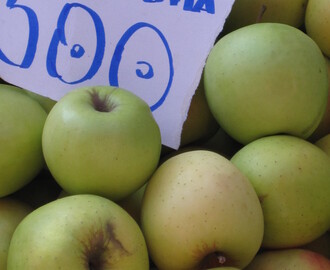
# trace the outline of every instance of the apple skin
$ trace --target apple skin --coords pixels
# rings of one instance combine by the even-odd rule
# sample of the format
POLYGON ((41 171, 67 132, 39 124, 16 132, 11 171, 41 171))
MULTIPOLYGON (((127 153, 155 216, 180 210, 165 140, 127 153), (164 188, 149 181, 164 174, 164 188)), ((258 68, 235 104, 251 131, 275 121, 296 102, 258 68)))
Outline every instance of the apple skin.
POLYGON ((211 110, 221 127, 231 136, 240 143, 245 144, 263 136, 284 133, 304 138, 308 138, 318 126, 325 112, 328 94, 328 84, 327 67, 322 53, 314 41, 303 32, 291 26, 275 23, 259 23, 241 28, 221 38, 212 49, 208 57, 204 72, 204 84, 206 97, 211 110))
POLYGON ((263 211, 265 225, 264 236, 262 247, 271 249, 295 247, 303 245, 312 241, 326 232, 330 227, 330 214, 329 210, 330 200, 329 192, 330 188, 330 173, 329 158, 323 151, 313 144, 307 141, 297 137, 285 135, 275 135, 258 139, 245 146, 234 155, 231 160, 236 167, 249 178, 259 197, 263 211))
POLYGON ((319 147, 321 149, 330 157, 330 133, 326 135, 315 142, 315 145, 319 147))
POLYGON ((15 230, 18 225, 23 219, 26 216, 33 210, 29 205, 14 199, 5 197, 6 198, 0 198, 0 233, 1 237, 0 246, 0 269, 3 270, 7 269, 7 262, 8 250, 12 236, 15 230))
POLYGON ((305 20, 305 24, 306 32, 310 37, 314 39, 321 49, 326 56, 330 57, 330 37, 329 33, 330 25, 330 0, 309 0, 306 11, 305 20))
POLYGON ((188 146, 188 144, 197 143, 208 139, 216 133, 219 127, 217 122, 213 116, 210 110, 205 96, 204 83, 202 78, 192 98, 188 112, 187 117, 183 125, 182 129, 180 147, 188 146))
POLYGON ((47 115, 41 106, 36 101, 29 97, 19 88, 15 86, 0 84, 0 143, 1 147, 0 164, 0 198, 13 193, 27 184, 40 172, 44 165, 41 140, 42 136, 42 132, 47 115))
POLYGON ((224 30, 226 33, 231 32, 239 28, 259 22, 270 22, 287 24, 299 28, 304 23, 306 8, 308 0, 293 0, 289 1, 285 0, 236 0, 233 5, 232 9, 228 17, 224 26, 224 30), (262 8, 263 4, 266 8, 265 12, 261 15, 262 8))
POLYGON ((278 270, 282 269, 289 270, 326 270, 330 269, 330 260, 329 260, 320 254, 310 251, 302 249, 287 249, 285 250, 269 251, 265 251, 257 255, 248 267, 244 268, 244 270, 278 270))
POLYGON ((38 94, 27 90, 25 90, 27 94, 28 95, 32 98, 36 100, 43 108, 48 114, 50 111, 56 103, 56 101, 45 96, 41 95, 38 94))
POLYGON ((329 83, 328 94, 328 98, 327 103, 326 110, 320 123, 316 129, 313 133, 308 139, 309 141, 314 142, 316 141, 322 137, 330 133, 330 61, 326 56, 325 58, 328 69, 328 79, 329 83))
POLYGON ((256 193, 248 180, 229 160, 214 152, 202 150, 194 150, 179 154, 170 158, 160 165, 147 184, 142 203, 141 216, 141 227, 146 240, 150 257, 158 268, 164 270, 182 270, 205 269, 213 267, 233 267, 242 268, 252 260, 260 247, 263 235, 263 219, 262 210, 256 193))
POLYGON ((70 92, 57 102, 48 115, 44 128, 42 142, 44 155, 48 168, 61 187, 70 194, 89 193, 103 196, 117 201, 130 195, 142 186, 149 178, 158 165, 161 149, 161 138, 160 131, 147 103, 132 93, 126 90, 109 86, 96 86, 77 89, 70 92))
POLYGON ((145 241, 142 233, 138 225, 130 215, 115 203, 110 200, 100 196, 88 194, 80 194, 59 199, 40 207, 29 214, 17 227, 12 237, 8 254, 8 270, 63 269, 128 269, 149 270, 149 260, 145 241))

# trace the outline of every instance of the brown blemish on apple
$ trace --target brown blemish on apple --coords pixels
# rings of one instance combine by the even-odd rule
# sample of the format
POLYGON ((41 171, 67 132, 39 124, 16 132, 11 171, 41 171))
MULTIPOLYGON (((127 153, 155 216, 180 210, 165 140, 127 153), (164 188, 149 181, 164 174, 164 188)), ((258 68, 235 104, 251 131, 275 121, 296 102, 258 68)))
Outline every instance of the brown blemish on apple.
POLYGON ((110 112, 117 106, 112 102, 111 102, 109 98, 111 96, 107 95, 101 97, 100 93, 98 93, 94 88, 90 91, 90 95, 92 103, 92 104, 95 110, 101 112, 110 112))
POLYGON ((117 259, 118 258, 124 256, 130 255, 118 238, 116 237, 114 227, 112 223, 107 223, 103 228, 101 227, 97 229, 91 229, 90 233, 87 234, 88 239, 84 239, 80 241, 83 247, 82 251, 83 259, 85 263, 84 269, 89 270, 101 270, 108 269, 111 265, 115 255, 117 259))
POLYGON ((261 205, 264 201, 266 197, 267 199, 268 195, 267 194, 265 195, 259 195, 258 198, 261 205))
POLYGON ((196 269, 201 269, 201 270, 219 267, 230 266, 228 265, 233 266, 233 261, 230 260, 227 256, 227 255, 219 251, 217 251, 216 245, 215 241, 212 245, 208 245, 204 243, 196 249, 193 253, 193 254, 196 259, 196 261, 199 261, 202 257, 202 261, 199 264, 196 269))

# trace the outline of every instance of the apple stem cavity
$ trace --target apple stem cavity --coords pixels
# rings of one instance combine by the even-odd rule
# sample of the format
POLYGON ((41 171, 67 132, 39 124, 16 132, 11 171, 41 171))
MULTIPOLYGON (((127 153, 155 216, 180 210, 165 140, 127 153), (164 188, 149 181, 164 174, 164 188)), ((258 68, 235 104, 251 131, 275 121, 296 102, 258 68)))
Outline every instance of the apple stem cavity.
POLYGON ((92 104, 95 110, 99 112, 110 112, 114 110, 116 106, 116 105, 109 100, 109 95, 104 95, 106 96, 101 97, 100 93, 98 92, 94 89, 93 88, 90 92, 90 96, 91 98, 92 104))
POLYGON ((219 252, 215 252, 208 254, 203 260, 201 264, 201 269, 207 269, 219 267, 224 266, 226 266, 228 263, 226 256, 219 252))
POLYGON ((257 17, 256 23, 260 23, 265 12, 266 12, 267 8, 268 7, 264 4, 262 4, 262 7, 261 5, 259 13, 257 17))

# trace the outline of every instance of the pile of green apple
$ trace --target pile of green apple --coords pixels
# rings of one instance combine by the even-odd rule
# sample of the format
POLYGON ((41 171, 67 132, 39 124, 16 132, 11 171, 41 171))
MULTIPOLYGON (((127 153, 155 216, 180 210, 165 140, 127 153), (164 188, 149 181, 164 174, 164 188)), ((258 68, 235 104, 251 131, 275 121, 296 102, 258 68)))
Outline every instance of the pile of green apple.
POLYGON ((107 86, 85 87, 73 90, 57 102, 2 81, 0 88, 0 270, 37 270, 42 269, 103 270, 107 269, 130 270, 201 270, 206 269, 239 270, 330 270, 330 34, 330 0, 296 0, 292 1, 252 0, 236 0, 222 32, 209 54, 200 83, 192 100, 182 131, 180 149, 174 150, 162 145, 160 130, 147 103, 126 89, 107 86))

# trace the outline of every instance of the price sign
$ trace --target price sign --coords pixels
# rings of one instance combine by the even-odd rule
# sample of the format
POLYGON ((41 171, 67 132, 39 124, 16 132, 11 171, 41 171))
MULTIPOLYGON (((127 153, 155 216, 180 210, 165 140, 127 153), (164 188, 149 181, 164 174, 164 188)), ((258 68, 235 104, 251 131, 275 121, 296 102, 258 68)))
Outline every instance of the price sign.
POLYGON ((39 94, 58 100, 70 90, 84 86, 103 85, 112 85, 127 89, 144 99, 148 103, 161 130, 163 144, 176 149, 179 147, 182 126, 186 118, 191 99, 198 85, 207 56, 221 30, 235 0, 102 0, 94 1, 88 0, 72 2, 57 0, 1 0, 0 5, 0 77, 9 82, 39 94))

